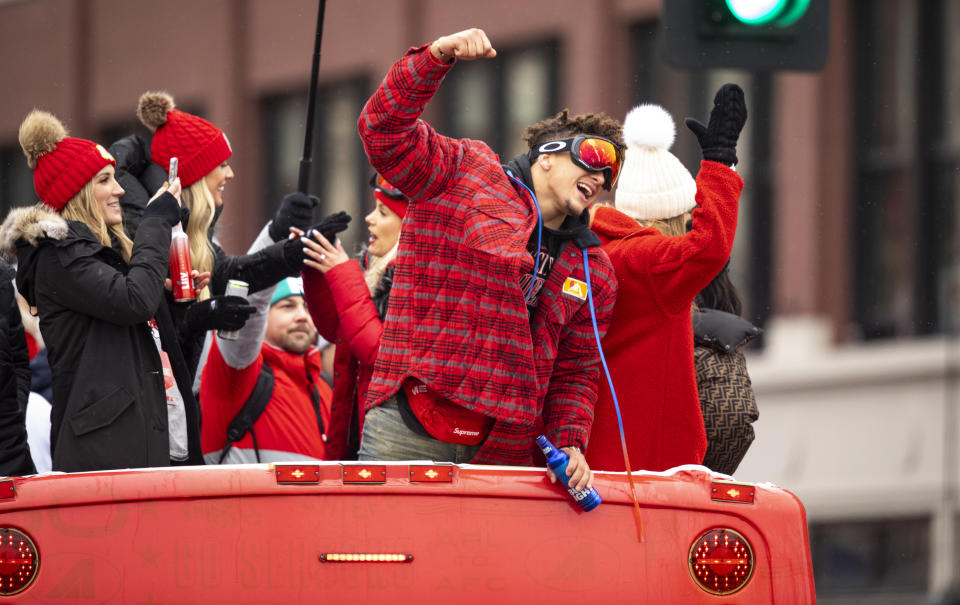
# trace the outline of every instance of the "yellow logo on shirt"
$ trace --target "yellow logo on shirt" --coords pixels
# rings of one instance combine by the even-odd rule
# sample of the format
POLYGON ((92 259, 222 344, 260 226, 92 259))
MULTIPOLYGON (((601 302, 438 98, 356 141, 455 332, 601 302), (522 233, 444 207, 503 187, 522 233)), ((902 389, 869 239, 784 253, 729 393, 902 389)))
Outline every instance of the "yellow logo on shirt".
POLYGON ((587 300, 587 284, 571 277, 567 277, 564 283, 562 291, 566 294, 577 298, 581 300, 587 300))

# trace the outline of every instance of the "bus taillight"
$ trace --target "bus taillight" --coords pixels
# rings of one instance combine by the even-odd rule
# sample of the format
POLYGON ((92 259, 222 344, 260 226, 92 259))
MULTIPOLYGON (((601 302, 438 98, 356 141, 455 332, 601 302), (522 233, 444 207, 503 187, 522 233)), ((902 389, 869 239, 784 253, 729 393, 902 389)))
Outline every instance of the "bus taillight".
POLYGON ((726 595, 734 593, 743 588, 751 578, 754 568, 754 558, 751 546, 741 534, 731 529, 722 528, 706 531, 692 544, 689 555, 689 568, 692 578, 700 588, 714 595, 726 595))
POLYGON ((39 559, 36 547, 31 538, 24 533, 16 529, 7 527, 0 527, 0 596, 7 596, 16 594, 26 589, 35 579, 39 565, 39 559))

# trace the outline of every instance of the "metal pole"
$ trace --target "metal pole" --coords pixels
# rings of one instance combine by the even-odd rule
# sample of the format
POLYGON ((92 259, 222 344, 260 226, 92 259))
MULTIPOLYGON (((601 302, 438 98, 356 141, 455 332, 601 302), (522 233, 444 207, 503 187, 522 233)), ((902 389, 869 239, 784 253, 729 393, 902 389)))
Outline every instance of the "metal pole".
POLYGON ((300 163, 298 182, 298 191, 307 194, 309 186, 310 174, 312 163, 312 138, 314 127, 314 120, 318 74, 321 52, 322 35, 326 0, 319 0, 315 44, 308 95, 306 125, 303 154, 300 163))

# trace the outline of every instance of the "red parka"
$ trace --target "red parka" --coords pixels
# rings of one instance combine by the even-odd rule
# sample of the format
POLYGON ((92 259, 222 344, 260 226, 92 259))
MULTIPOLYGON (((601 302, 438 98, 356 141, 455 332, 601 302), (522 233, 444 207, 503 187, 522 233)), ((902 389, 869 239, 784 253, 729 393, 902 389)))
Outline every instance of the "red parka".
POLYGON ((356 414, 359 420, 358 427, 362 431, 366 393, 379 347, 383 327, 365 281, 362 269, 355 259, 335 266, 325 274, 305 266, 302 274, 306 303, 318 332, 328 341, 336 344, 334 359, 333 396, 327 446, 331 459, 345 459, 349 453, 349 434, 351 417, 356 414))
MULTIPOLYGON (((703 161, 697 179, 696 208, 693 212, 692 230, 682 236, 668 237, 654 229, 642 227, 634 219, 611 207, 598 208, 591 224, 613 264, 620 285, 611 324, 602 344, 621 408, 632 470, 662 471, 683 464, 701 464, 706 450, 706 436, 697 392, 693 360, 693 333, 690 312, 695 295, 721 270, 731 254, 737 223, 738 201, 744 182, 735 171, 717 162, 703 161)), ((625 471, 618 426, 610 390, 606 380, 602 378, 586 458, 592 470, 625 471)))

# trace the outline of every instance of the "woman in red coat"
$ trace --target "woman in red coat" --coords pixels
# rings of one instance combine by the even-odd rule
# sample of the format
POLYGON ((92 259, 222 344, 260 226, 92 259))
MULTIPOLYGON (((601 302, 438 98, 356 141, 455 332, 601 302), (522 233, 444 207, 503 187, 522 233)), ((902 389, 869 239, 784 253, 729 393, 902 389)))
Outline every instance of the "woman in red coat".
POLYGON ((330 452, 334 459, 356 459, 363 422, 363 404, 377 354, 389 297, 402 220, 409 199, 376 174, 371 181, 376 207, 365 218, 370 233, 363 258, 365 269, 357 260, 349 258, 338 240, 334 245, 317 232, 304 239, 306 259, 303 279, 306 302, 318 331, 328 341, 335 343, 333 398, 328 438, 335 446, 330 452))
MULTIPOLYGON (((688 118, 687 125, 698 137, 704 158, 695 182, 679 160, 668 151, 676 135, 670 115, 659 106, 645 105, 632 109, 624 123, 624 138, 628 145, 614 208, 600 207, 593 212, 591 228, 599 237, 614 266, 619 286, 612 322, 602 344, 619 401, 632 470, 662 471, 683 464, 701 464, 707 446, 706 436, 697 392, 693 361, 693 335, 690 315, 693 298, 723 267, 731 253, 736 228, 738 201, 744 182, 730 167, 736 163, 735 145, 747 115, 741 88, 728 83, 717 92, 708 127, 688 118), (692 229, 686 233, 685 225, 692 212, 692 229)), ((625 471, 616 413, 609 385, 602 378, 586 457, 591 469, 625 471)))

